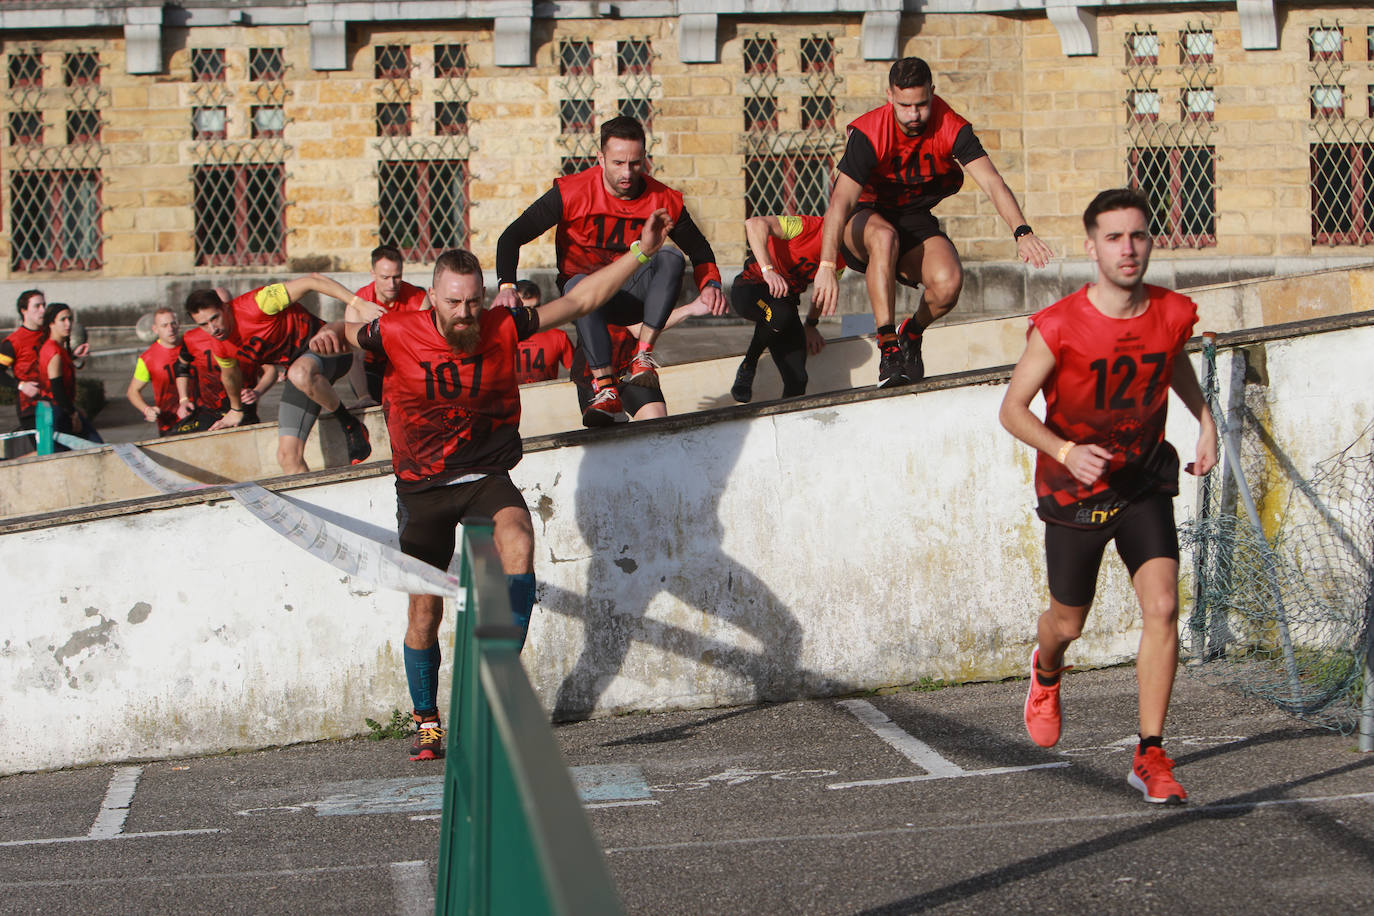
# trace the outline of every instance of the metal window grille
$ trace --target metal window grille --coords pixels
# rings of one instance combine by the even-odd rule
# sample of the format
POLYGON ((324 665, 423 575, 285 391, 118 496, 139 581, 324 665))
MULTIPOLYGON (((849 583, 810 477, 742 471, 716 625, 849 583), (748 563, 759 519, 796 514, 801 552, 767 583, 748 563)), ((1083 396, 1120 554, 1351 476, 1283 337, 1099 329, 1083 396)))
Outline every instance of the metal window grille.
POLYGON ((99 142, 101 125, 100 115, 97 110, 67 110, 66 117, 66 124, 67 144, 73 144, 99 142))
POLYGON ((460 44, 434 45, 434 75, 436 79, 451 78, 465 78, 468 68, 466 49, 466 45, 460 44))
POLYGON ((277 138, 283 135, 285 124, 284 110, 281 106, 275 105, 267 106, 253 106, 251 110, 252 123, 251 134, 252 138, 277 138))
POLYGON ((376 104, 375 130, 378 137, 407 137, 411 135, 411 119, 410 104, 406 102, 384 102, 376 104))
POLYGON ((843 135, 835 129, 838 106, 835 100, 839 79, 835 71, 835 48, 832 36, 815 34, 799 40, 795 66, 775 37, 759 35, 743 39, 744 150, 747 215, 794 214, 823 213, 828 202, 832 164, 843 145, 843 135), (784 101, 797 112, 796 129, 783 128, 781 114, 787 111, 784 101))
POLYGON ((69 88, 100 83, 99 55, 94 52, 82 51, 65 53, 63 70, 64 78, 64 86, 69 88))
POLYGON ((632 118, 647 126, 651 121, 653 114, 653 105, 651 99, 623 98, 618 101, 618 115, 632 118))
POLYGON ((651 69, 652 53, 650 43, 647 38, 634 38, 626 40, 622 40, 617 43, 617 75, 622 76, 649 73, 651 69))
POLYGON ((594 96, 598 85, 594 79, 595 56, 592 41, 587 38, 563 38, 558 45, 558 57, 561 80, 558 84, 561 94, 559 109, 560 128, 557 141, 565 151, 560 163, 560 172, 566 176, 596 164, 598 145, 595 130, 594 96))
POLYGON ((404 74, 385 78, 378 90, 384 104, 404 106, 408 126, 412 101, 425 97, 434 99, 433 136, 413 137, 406 133, 385 134, 377 142, 378 236, 381 243, 396 245, 407 259, 431 261, 446 249, 464 247, 469 243, 469 158, 472 147, 469 134, 471 90, 468 81, 470 70, 466 44, 434 44, 433 83, 428 76, 431 71, 427 63, 420 72, 427 74, 423 79, 413 78, 409 63, 404 74))
POLYGON ((197 266, 246 265, 274 265, 285 263, 285 171, 283 163, 245 163, 241 164, 203 165, 193 167, 193 206, 197 216, 195 231, 195 259, 197 266))
POLYGON ((40 52, 23 52, 11 52, 8 65, 9 87, 13 89, 33 87, 41 87, 43 78, 43 67, 40 52))
POLYGON ((40 111, 11 111, 9 115, 9 141, 11 146, 26 145, 41 145, 43 141, 43 121, 40 111))
POLYGON ((84 169, 18 170, 11 175, 12 222, 11 239, 13 268, 17 271, 59 271, 99 269, 102 263, 101 200, 101 178, 98 170, 84 169))
POLYGON ((227 134, 227 110, 224 106, 192 108, 192 140, 207 140, 224 139, 227 134))
POLYGON ((1156 245, 1167 248, 1196 248, 1216 246, 1214 114, 1216 109, 1214 32, 1203 24, 1186 23, 1176 37, 1179 63, 1170 75, 1182 84, 1177 95, 1177 115, 1163 112, 1163 91, 1155 83, 1161 78, 1159 34, 1152 28, 1136 26, 1125 35, 1126 76, 1129 85, 1125 100, 1129 146, 1126 160, 1128 185, 1144 194, 1151 203, 1150 229, 1156 245))
POLYGON ((374 48, 374 78, 390 80, 409 80, 411 72, 411 48, 407 45, 382 45, 374 48))
POLYGON ((1343 52, 1345 38, 1343 25, 1324 21, 1309 29, 1310 113, 1308 128, 1310 184, 1311 233, 1313 244, 1338 245, 1374 245, 1374 98, 1349 110, 1346 104, 1346 85, 1368 84, 1368 74, 1361 78, 1343 52))
POLYGON ((190 61, 191 77, 193 82, 224 82, 226 78, 225 49, 221 48, 192 48, 190 61))
POLYGON ((409 260, 432 261, 446 249, 466 247, 468 242, 468 172, 466 160, 419 160, 382 162, 379 174, 380 239, 382 244, 394 245, 409 260))
POLYGON ((249 79, 253 81, 268 81, 284 79, 285 70, 283 49, 278 47, 249 48, 249 79))
POLYGON ((620 115, 636 118, 646 130, 646 154, 651 154, 655 144, 652 128, 654 110, 653 97, 660 84, 652 75, 654 54, 650 38, 645 37, 622 40, 617 43, 617 63, 618 81, 621 92, 618 108, 620 115))

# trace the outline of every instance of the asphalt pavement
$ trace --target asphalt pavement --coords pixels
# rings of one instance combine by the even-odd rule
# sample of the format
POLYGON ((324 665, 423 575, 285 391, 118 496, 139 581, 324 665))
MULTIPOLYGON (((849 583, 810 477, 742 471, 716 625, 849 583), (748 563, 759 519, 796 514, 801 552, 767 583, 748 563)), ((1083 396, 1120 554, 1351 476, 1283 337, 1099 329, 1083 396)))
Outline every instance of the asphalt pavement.
MULTIPOLYGON (((1134 723, 1135 670, 1127 667, 1068 674, 1065 683, 1066 726, 1060 746, 1048 751, 1029 743, 1020 724, 1025 680, 749 707, 619 717, 558 726, 555 731, 628 912, 637 914, 1104 913, 1357 913, 1374 909, 1374 754, 1359 754, 1355 739, 1310 728, 1262 704, 1180 675, 1166 745, 1191 796, 1186 807, 1149 806, 1125 783, 1134 723)), ((357 739, 205 758, 148 761, 0 778, 0 913, 416 913, 431 912, 442 799, 440 770, 406 760, 405 741, 357 739)))

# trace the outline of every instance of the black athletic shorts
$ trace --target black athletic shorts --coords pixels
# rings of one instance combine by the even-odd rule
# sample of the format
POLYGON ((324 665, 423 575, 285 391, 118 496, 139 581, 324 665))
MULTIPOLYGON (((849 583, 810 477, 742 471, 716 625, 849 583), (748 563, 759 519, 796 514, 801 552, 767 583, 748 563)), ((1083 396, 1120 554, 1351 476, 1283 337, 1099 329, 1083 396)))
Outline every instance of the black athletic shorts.
POLYGON ((1050 593, 1056 601, 1071 607, 1088 606, 1094 598, 1101 560, 1106 544, 1113 541, 1131 577, 1149 560, 1162 557, 1178 560, 1179 549, 1171 495, 1156 494, 1129 504, 1110 521, 1098 528, 1083 529, 1047 522, 1045 526, 1045 553, 1050 593))
MULTIPOLYGON (((941 229, 939 221, 929 210, 915 210, 898 212, 882 210, 871 204, 859 203, 855 212, 864 209, 872 210, 892 224, 898 233, 898 262, 908 253, 921 245, 928 239, 934 237, 949 238, 941 229)), ((866 261, 850 250, 842 237, 840 244, 845 266, 861 273, 865 273, 868 265, 866 261)), ((909 280, 898 274, 897 282, 914 289, 920 286, 919 281, 909 280)))
POLYGON ((415 492, 397 491, 398 533, 402 552, 444 570, 448 568, 456 548, 456 529, 464 518, 479 518, 492 519, 499 510, 513 506, 526 507, 524 497, 506 474, 493 474, 472 482, 438 486, 415 492))

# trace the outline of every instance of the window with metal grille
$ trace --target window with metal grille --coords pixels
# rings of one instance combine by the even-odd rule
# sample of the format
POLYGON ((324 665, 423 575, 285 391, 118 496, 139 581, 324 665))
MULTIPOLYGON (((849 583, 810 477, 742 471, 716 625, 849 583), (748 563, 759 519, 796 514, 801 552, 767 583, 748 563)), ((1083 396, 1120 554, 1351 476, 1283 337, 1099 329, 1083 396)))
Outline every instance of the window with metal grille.
POLYGON ((621 76, 646 73, 651 69, 652 53, 650 43, 647 39, 630 39, 617 42, 617 74, 621 76))
POLYGON ((593 99, 562 99, 560 103, 560 131, 565 134, 578 133, 591 133, 595 130, 594 120, 593 99))
POLYGON ((1338 119, 1344 117, 1344 87, 1337 85, 1320 85, 1311 87, 1310 102, 1310 117, 1314 119, 1338 119))
POLYGON ((778 129, 777 104, 775 98, 765 97, 753 97, 744 99, 744 131, 759 131, 774 130, 778 129))
POLYGON ((99 55, 94 52, 70 52, 64 55, 64 86, 69 87, 98 85, 100 81, 99 55))
POLYGON ((274 105, 268 106, 253 106, 251 110, 252 121, 251 136, 255 138, 277 138, 283 135, 285 120, 283 107, 274 105))
POLYGON ((823 96, 809 96, 802 99, 800 114, 800 127, 803 131, 817 129, 834 129, 834 98, 823 96))
POLYGON ((41 56, 38 52, 12 52, 9 59, 8 70, 10 88, 18 88, 41 87, 43 70, 41 56))
POLYGON ((195 262, 197 266, 240 266, 281 264, 285 262, 285 169, 282 163, 196 165, 193 170, 193 191, 195 262))
POLYGON ((409 79, 411 68, 411 48, 407 45, 381 45, 374 48, 374 78, 379 79, 389 79, 404 80, 409 79))
POLYGON ((1183 89, 1181 95, 1181 118, 1197 120, 1213 120, 1215 111, 1215 91, 1205 87, 1204 89, 1183 89))
POLYGON ((831 164, 829 157, 800 155, 748 157, 745 164, 746 192, 746 215, 801 214, 823 213, 828 202, 831 164))
POLYGON ((434 46, 434 78, 445 78, 460 77, 466 75, 468 68, 465 44, 444 44, 434 46))
POLYGON ((442 101, 435 103, 434 113, 435 129, 436 135, 443 136, 462 135, 468 132, 468 120, 467 103, 463 101, 442 101))
POLYGON ((633 118, 649 129, 653 111, 652 100, 645 98, 623 98, 618 101, 618 115, 633 118))
POLYGON ((284 78, 284 62, 283 49, 278 47, 249 48, 249 79, 253 81, 278 81, 284 78))
POLYGON ((1374 85, 1369 85, 1367 88, 1367 117, 1373 119, 1374 119, 1374 85))
POLYGON ((192 140, 209 140, 224 139, 227 135, 227 111, 225 107, 199 107, 192 110, 192 140))
POLYGON ((1313 241, 1320 244, 1374 244, 1374 143, 1321 143, 1310 146, 1312 227, 1313 241))
POLYGON ((1309 60, 1336 61, 1343 60, 1343 31, 1338 27, 1320 26, 1309 29, 1309 60))
POLYGON ((94 110, 69 110, 66 114, 66 124, 67 144, 73 144, 99 142, 101 122, 99 112, 94 110))
POLYGON ((1208 30, 1188 30, 1180 33, 1180 63, 1211 63, 1214 57, 1215 47, 1215 41, 1213 33, 1208 30))
POLYGON ((1155 90, 1145 90, 1128 93, 1128 114, 1131 119, 1136 121, 1157 120, 1160 114, 1160 99, 1159 92, 1155 90))
POLYGON ((575 174, 597 165, 599 160, 594 156, 563 156, 560 162, 560 174, 564 176, 575 174))
POLYGON ((16 170, 10 174, 11 196, 11 268, 23 272, 41 271, 96 270, 102 267, 101 182, 99 170, 93 169, 16 170))
POLYGON ((801 39, 800 48, 801 69, 803 73, 834 72, 834 41, 828 37, 814 36, 801 39))
POLYGON ((777 43, 774 38, 745 38, 743 49, 743 61, 746 74, 777 73, 777 43))
POLYGON ((564 40, 560 45, 560 76, 588 76, 592 75, 593 50, 591 40, 564 40))
POLYGON ((1201 247, 1214 245, 1216 240, 1214 147, 1191 146, 1133 149, 1130 154, 1131 186, 1145 195, 1152 205, 1150 228, 1157 244, 1172 247, 1201 247))
POLYGON ((376 104, 376 130, 377 136, 411 136, 411 116, 409 103, 399 102, 384 102, 376 104))
POLYGON ((1158 65, 1159 43, 1158 34, 1152 30, 1144 32, 1134 32, 1127 35, 1126 43, 1127 51, 1127 63, 1133 65, 1158 65))
POLYGON ((191 53, 191 77, 193 82, 222 82, 226 80, 225 50, 221 48, 192 48, 191 53))
POLYGON ((23 110, 21 111, 11 111, 8 118, 9 140, 11 146, 22 145, 41 145, 43 141, 43 123, 40 111, 23 110))
POLYGON ((446 249, 466 247, 468 240, 468 173, 466 160, 433 160, 429 161, 389 161, 381 163, 379 174, 380 243, 397 247, 408 260, 431 261, 446 249))

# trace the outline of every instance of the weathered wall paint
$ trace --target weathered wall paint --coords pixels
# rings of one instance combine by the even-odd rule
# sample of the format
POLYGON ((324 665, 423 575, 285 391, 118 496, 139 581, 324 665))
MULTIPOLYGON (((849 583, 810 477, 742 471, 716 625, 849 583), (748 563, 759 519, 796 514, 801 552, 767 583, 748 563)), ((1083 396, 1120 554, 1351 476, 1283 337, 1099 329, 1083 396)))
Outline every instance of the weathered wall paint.
MULTIPOLYGON (((1044 596, 1040 524, 1033 519, 1030 453, 1001 430, 995 419, 1003 384, 869 397, 787 413, 741 412, 697 425, 657 424, 529 454, 514 473, 535 515, 540 603, 524 660, 540 697, 558 715, 709 706, 878 687, 932 678, 1001 678, 1023 672, 1044 596)), ((0 538, 0 574, 8 600, 0 622, 0 772, 267 745, 359 733, 365 716, 379 717, 408 703, 400 658, 404 599, 342 576, 263 529, 232 501, 221 500, 7 534, 0 538)), ((1265 344, 1272 437, 1299 472, 1346 446, 1371 420, 1373 328, 1360 327, 1265 344)), ((1108 555, 1090 628, 1073 651, 1076 664, 1103 664, 1130 658, 1138 635, 1134 602, 1119 564, 1108 555)), ((381 539, 394 539, 394 495, 389 477, 367 477, 287 493, 381 539)), ((1197 427, 1175 400, 1168 433, 1188 461, 1197 427)), ((1196 490, 1185 478, 1177 516, 1189 515, 1196 490)))

